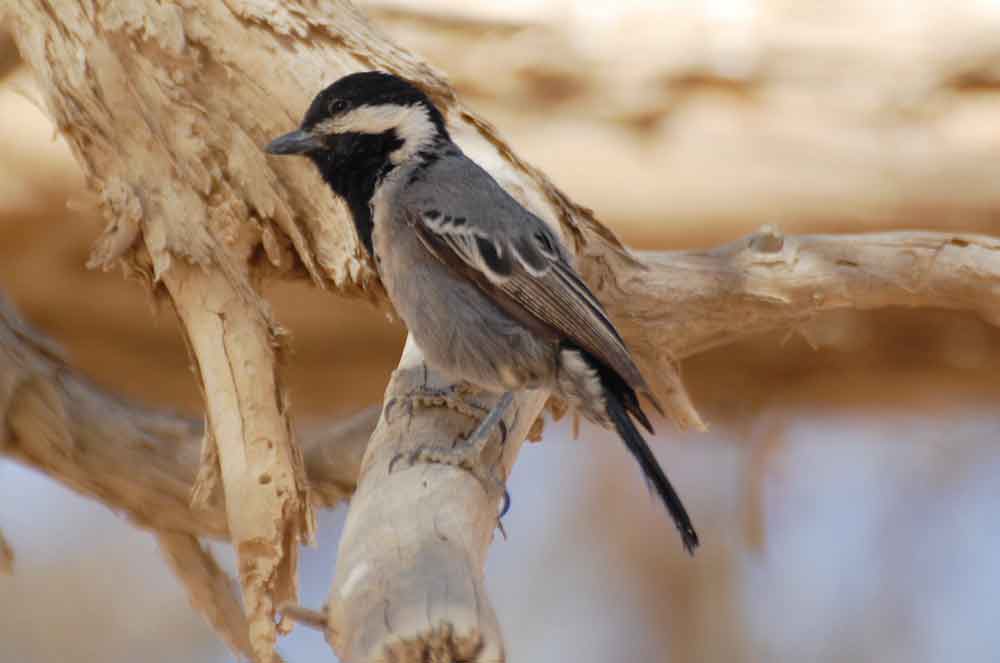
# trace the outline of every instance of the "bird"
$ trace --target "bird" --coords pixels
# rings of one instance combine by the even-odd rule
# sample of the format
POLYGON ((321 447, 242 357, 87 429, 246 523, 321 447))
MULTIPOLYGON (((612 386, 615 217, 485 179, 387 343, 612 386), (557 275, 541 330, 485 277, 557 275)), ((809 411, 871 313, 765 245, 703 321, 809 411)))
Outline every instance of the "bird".
POLYGON ((559 396, 587 420, 617 433, 638 463, 650 487, 666 507, 690 555, 700 542, 686 509, 635 423, 652 434, 654 430, 637 397, 642 394, 662 415, 662 411, 618 330, 574 267, 573 258, 557 234, 509 194, 452 140, 442 113, 419 87, 395 75, 377 70, 344 75, 315 95, 298 128, 271 141, 264 149, 272 155, 300 155, 309 159, 330 189, 345 202, 362 245, 374 262, 389 299, 430 366, 451 378, 500 396, 498 401, 461 446, 425 458, 455 464, 478 455, 512 404, 514 391, 544 388, 559 396))

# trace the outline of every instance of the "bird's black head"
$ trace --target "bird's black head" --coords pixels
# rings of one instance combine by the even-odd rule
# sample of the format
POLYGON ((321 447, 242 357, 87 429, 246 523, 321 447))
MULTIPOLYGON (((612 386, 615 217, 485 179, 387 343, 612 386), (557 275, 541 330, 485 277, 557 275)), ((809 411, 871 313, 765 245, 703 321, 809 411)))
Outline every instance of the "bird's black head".
POLYGON ((379 180, 394 168, 413 159, 427 158, 428 150, 441 141, 450 140, 442 115, 423 92, 405 80, 383 72, 368 71, 342 77, 317 95, 307 111, 299 129, 275 139, 265 148, 269 153, 281 155, 296 154, 306 156, 316 165, 324 179, 334 191, 345 199, 352 213, 357 230, 369 253, 373 255, 371 240, 372 222, 369 204, 379 180))

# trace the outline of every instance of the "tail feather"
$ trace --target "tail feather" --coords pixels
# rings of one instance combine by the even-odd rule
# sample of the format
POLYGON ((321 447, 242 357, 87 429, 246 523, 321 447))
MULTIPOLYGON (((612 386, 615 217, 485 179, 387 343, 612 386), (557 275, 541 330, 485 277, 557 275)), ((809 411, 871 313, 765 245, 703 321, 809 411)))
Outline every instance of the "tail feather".
POLYGON ((653 428, 638 400, 636 386, 629 383, 618 373, 591 354, 567 343, 560 353, 561 375, 559 386, 571 403, 575 403, 588 418, 603 425, 612 424, 638 463, 651 490, 655 492, 667 509, 680 533, 685 548, 691 555, 700 542, 683 504, 632 418, 652 434, 653 428), (604 411, 599 410, 602 401, 604 411))
POLYGON ((634 390, 623 384, 616 390, 614 380, 609 380, 607 376, 602 375, 602 380, 606 392, 614 392, 618 395, 623 409, 638 421, 649 434, 656 434, 650 421, 645 413, 642 409, 636 394, 634 390))
MULTIPOLYGON (((648 483, 660 498, 670 514, 681 536, 685 548, 691 555, 699 544, 699 539, 685 507, 645 440, 630 418, 622 399, 610 389, 606 389, 605 395, 608 413, 618 433, 639 464, 648 483)), ((642 419, 648 421, 643 414, 642 419)), ((632 399, 636 398, 632 392, 632 399)))

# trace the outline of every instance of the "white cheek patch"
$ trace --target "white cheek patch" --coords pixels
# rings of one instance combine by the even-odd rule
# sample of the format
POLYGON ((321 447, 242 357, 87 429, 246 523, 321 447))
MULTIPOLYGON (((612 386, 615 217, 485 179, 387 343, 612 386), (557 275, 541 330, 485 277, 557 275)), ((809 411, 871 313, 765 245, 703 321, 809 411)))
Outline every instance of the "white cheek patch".
POLYGON ((406 106, 387 104, 376 106, 362 106, 318 124, 313 131, 325 134, 348 133, 379 134, 394 129, 399 137, 404 144, 389 156, 393 164, 399 164, 413 156, 432 141, 437 131, 426 110, 421 104, 406 106))

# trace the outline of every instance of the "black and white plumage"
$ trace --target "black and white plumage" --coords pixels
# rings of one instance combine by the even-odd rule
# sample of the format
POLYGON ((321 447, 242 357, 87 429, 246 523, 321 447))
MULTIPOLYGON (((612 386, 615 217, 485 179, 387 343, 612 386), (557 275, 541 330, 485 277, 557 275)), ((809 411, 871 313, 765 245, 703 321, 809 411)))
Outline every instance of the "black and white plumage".
POLYGON ((549 388, 588 419, 619 434, 670 513, 689 552, 698 545, 698 537, 680 500, 632 419, 653 432, 636 394, 643 394, 660 410, 625 344, 599 302, 576 273, 570 255, 547 225, 507 194, 487 172, 465 156, 451 140, 440 112, 418 88, 390 74, 366 72, 343 77, 316 96, 299 129, 273 141, 266 149, 273 154, 303 154, 312 161, 331 188, 346 200, 362 244, 374 256, 388 295, 429 364, 453 378, 505 395, 520 389, 549 388))

